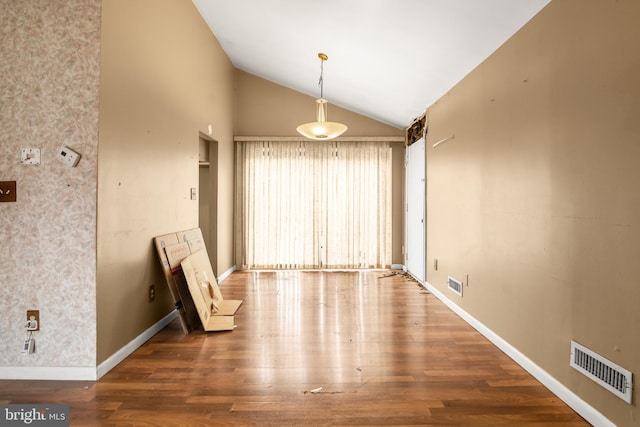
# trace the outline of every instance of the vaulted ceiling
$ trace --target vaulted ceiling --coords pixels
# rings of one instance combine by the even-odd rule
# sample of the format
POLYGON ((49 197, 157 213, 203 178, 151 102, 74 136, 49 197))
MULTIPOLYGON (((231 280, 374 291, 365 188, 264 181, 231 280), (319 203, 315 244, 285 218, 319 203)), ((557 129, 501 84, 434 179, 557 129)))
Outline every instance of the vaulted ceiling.
POLYGON ((324 64, 324 96, 331 103, 402 129, 422 113, 499 47, 551 0, 238 0, 193 0, 196 6, 236 68, 317 98, 321 94, 318 85, 321 61, 316 54, 324 52, 330 57, 324 64))

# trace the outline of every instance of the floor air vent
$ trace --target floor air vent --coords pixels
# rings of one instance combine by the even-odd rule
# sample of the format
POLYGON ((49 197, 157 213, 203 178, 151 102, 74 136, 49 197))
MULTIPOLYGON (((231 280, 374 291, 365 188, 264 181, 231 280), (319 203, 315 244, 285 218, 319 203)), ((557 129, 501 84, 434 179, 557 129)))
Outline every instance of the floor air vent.
POLYGON ((632 400, 632 373, 581 345, 572 340, 571 343, 571 352, 570 365, 572 367, 624 400, 630 404, 632 400))
POLYGON ((450 276, 448 276, 448 288, 460 296, 462 296, 462 291, 463 289, 462 282, 461 282, 450 276))

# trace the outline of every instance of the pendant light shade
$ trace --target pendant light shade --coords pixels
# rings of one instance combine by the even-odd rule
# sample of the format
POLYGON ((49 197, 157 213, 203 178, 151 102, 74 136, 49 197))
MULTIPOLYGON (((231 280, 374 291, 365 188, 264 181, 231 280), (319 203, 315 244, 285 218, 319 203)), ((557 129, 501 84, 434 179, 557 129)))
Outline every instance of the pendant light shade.
POLYGON ((316 114, 317 121, 303 124, 297 127, 297 131, 305 137, 318 140, 334 138, 342 134, 347 130, 347 126, 341 123, 335 122, 330 122, 326 121, 327 113, 327 100, 323 98, 318 98, 316 102, 317 113, 316 114))
POLYGON ((329 58, 325 53, 319 53, 318 56, 321 60, 321 72, 319 81, 319 85, 321 90, 320 98, 316 100, 316 121, 303 124, 296 128, 299 133, 307 138, 317 140, 328 140, 339 136, 345 132, 348 128, 347 126, 341 123, 327 121, 327 100, 323 98, 323 62, 329 58))

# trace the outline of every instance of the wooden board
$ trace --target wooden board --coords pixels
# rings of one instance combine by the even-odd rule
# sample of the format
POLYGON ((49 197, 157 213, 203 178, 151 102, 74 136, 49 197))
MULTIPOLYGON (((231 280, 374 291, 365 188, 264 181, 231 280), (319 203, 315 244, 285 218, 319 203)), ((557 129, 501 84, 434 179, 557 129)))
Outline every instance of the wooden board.
POLYGON ((206 250, 200 228, 196 228, 155 237, 154 242, 159 259, 175 306, 178 313, 182 329, 185 335, 194 330, 202 330, 203 328, 179 262, 194 252, 206 250))
POLYGON ((231 330, 235 327, 233 316, 242 303, 242 300, 225 300, 218 286, 216 278, 212 270, 208 256, 205 250, 200 250, 185 258, 181 263, 183 273, 187 282, 190 293, 196 307, 199 318, 205 331, 210 331, 231 330))

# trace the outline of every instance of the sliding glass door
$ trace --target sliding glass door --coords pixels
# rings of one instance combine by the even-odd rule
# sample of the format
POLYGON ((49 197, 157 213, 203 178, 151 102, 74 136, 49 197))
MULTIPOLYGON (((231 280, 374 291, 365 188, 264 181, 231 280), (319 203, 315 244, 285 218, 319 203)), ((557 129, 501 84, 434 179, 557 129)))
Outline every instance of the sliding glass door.
POLYGON ((391 150, 388 143, 370 142, 251 141, 238 143, 237 151, 239 215, 239 238, 244 267, 257 269, 314 268, 369 268, 388 267, 391 263, 391 150))

